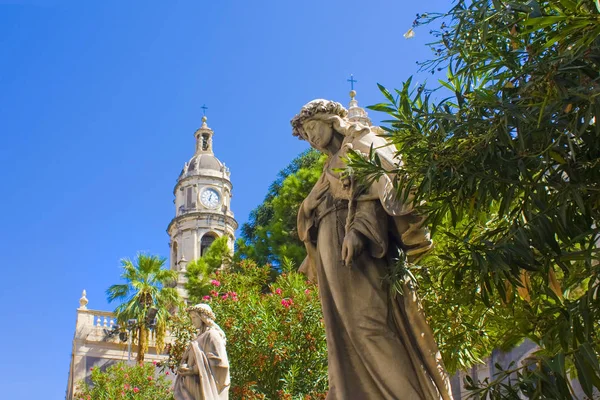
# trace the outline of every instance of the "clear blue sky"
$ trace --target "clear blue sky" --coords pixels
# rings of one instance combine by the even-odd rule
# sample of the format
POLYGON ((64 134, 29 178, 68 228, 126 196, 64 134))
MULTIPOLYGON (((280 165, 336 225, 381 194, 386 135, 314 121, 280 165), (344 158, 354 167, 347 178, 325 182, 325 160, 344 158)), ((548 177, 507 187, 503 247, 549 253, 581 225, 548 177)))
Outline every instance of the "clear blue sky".
MULTIPOLYGON (((289 121, 305 102, 315 98, 329 98, 348 104, 349 74, 356 76, 359 103, 364 106, 382 101, 375 83, 395 87, 418 70, 414 61, 429 58, 427 27, 417 31, 415 38, 407 41, 402 35, 410 28, 416 13, 448 10, 451 0, 409 1, 116 1, 0 0, 0 246, 4 275, 0 298, 0 341, 3 345, 0 369, 0 398, 11 399, 64 399, 77 306, 82 289, 87 289, 90 309, 114 309, 106 303, 105 289, 119 279, 119 259, 144 251, 168 256, 168 239, 165 230, 174 213, 172 190, 179 172, 194 150, 193 132, 201 124, 202 104, 207 103, 209 124, 215 130, 214 145, 216 155, 231 168, 234 191, 232 208, 240 224, 246 221, 250 211, 261 202, 276 173, 308 145, 291 136, 289 121)), ((381 117, 370 113, 376 123, 381 117)))

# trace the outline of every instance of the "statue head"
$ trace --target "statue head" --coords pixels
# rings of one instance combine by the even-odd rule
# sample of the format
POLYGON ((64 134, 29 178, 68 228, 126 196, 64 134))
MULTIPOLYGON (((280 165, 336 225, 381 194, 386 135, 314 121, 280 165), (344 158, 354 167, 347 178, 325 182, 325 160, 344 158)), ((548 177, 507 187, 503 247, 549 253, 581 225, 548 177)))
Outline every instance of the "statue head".
POLYGON ((226 336, 224 332, 215 322, 216 317, 212 309, 208 304, 201 303, 187 308, 186 310, 189 314, 195 327, 200 330, 201 333, 207 329, 213 329, 217 331, 225 342, 226 336))
POLYGON ((209 305, 201 303, 187 308, 186 310, 189 314, 195 327, 201 329, 203 324, 209 326, 213 324, 216 318, 214 313, 209 305))
POLYGON ((352 122, 347 119, 348 111, 339 103, 332 101, 321 99, 315 99, 303 106, 300 112, 291 121, 293 135, 309 142, 313 148, 323 151, 329 144, 337 132, 341 137, 349 136, 356 136, 360 133, 368 132, 370 128, 357 122, 352 122))

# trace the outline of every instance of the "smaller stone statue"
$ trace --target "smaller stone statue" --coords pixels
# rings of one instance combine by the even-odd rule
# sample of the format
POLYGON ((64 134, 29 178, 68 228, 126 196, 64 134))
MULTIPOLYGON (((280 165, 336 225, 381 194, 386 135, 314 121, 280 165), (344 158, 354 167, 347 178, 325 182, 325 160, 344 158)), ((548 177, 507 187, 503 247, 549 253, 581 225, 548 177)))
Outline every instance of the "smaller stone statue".
POLYGON ((215 316, 210 306, 206 304, 198 304, 187 309, 194 325, 198 330, 199 334, 197 338, 191 341, 182 358, 181 363, 177 371, 177 376, 174 387, 174 395, 176 400, 227 400, 228 396, 230 381, 229 365, 225 346, 226 342, 225 334, 215 322, 215 316))

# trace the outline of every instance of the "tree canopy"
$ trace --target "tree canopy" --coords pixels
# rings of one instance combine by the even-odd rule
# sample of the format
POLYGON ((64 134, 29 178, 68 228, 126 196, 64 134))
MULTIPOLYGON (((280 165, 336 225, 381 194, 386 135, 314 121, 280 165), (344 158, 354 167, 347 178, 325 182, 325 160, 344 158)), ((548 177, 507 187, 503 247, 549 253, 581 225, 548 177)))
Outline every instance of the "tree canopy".
POLYGON ((189 298, 192 304, 201 303, 202 297, 208 294, 212 288, 210 276, 221 267, 229 264, 231 257, 231 252, 228 243, 228 236, 223 236, 216 239, 210 246, 202 257, 187 264, 186 269, 186 275, 187 281, 185 285, 189 298))
MULTIPOLYGON (((517 398, 519 392, 531 398, 572 399, 569 375, 575 372, 587 396, 592 397, 593 388, 600 389, 599 346, 600 285, 598 255, 600 188, 600 65, 600 3, 590 0, 533 1, 458 0, 448 13, 419 15, 414 28, 424 25, 432 29, 434 58, 421 64, 422 68, 431 72, 447 70, 447 78, 439 81, 439 85, 413 87, 410 78, 395 92, 379 86, 387 102, 370 107, 389 115, 384 128, 404 160, 396 169, 398 194, 414 192, 416 206, 426 215, 439 247, 421 263, 429 268, 413 268, 420 281, 456 301, 448 304, 470 304, 465 311, 444 305, 453 316, 476 316, 472 311, 480 309, 482 322, 489 318, 486 308, 496 314, 495 325, 488 322, 473 324, 473 331, 485 338, 491 334, 497 345, 512 345, 527 337, 541 348, 527 363, 486 382, 471 382, 471 388, 489 398, 517 398), (502 380, 512 372, 512 383, 502 380)), ((369 162, 356 154, 351 156, 353 167, 364 180, 384 172, 373 153, 369 162)), ((442 345, 453 336, 443 330, 448 325, 432 319, 442 345)), ((433 301, 430 291, 425 300, 433 301)))
POLYGON ((271 185, 264 201, 250 213, 249 222, 242 225, 241 232, 241 237, 237 242, 237 257, 251 259, 260 265, 269 264, 280 266, 286 258, 290 260, 296 265, 300 265, 306 255, 304 247, 297 237, 296 221, 299 205, 310 191, 320 175, 323 167, 325 156, 312 149, 302 153, 292 161, 287 167, 280 171, 276 179, 271 185))

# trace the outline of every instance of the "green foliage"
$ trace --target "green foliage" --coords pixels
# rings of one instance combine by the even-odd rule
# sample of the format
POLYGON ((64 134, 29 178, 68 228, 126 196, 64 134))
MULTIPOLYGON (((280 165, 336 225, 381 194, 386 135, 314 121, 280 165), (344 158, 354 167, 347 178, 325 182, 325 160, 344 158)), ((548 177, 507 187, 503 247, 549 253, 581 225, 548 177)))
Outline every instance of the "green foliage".
POLYGON ((272 184, 263 203, 251 212, 248 222, 241 227, 242 236, 237 242, 237 256, 242 259, 246 258, 251 259, 262 265, 269 263, 279 266, 285 257, 300 265, 306 254, 303 244, 299 240, 297 234, 296 221, 299 205, 310 191, 322 172, 325 156, 312 149, 301 154, 290 163, 286 168, 279 172, 278 177, 272 184))
MULTIPOLYGON (((226 272, 218 271, 211 277, 213 291, 202 300, 211 305, 217 317, 217 322, 227 335, 227 350, 230 363, 232 384, 230 396, 235 399, 289 399, 294 398, 317 399, 324 398, 327 390, 327 354, 321 310, 316 286, 308 282, 303 275, 293 272, 280 274, 273 282, 270 266, 258 267, 253 261, 245 260, 231 266, 226 272)), ((183 343, 173 345, 182 347, 188 344, 189 338, 183 343)), ((174 324, 186 324, 185 319, 174 324)))
POLYGON ((107 291, 108 302, 120 301, 114 312, 121 326, 125 326, 128 319, 136 319, 138 323, 137 329, 132 332, 134 336, 133 340, 138 342, 138 353, 137 358, 138 362, 144 361, 144 355, 147 350, 149 340, 150 330, 146 323, 146 317, 149 309, 153 307, 157 309, 156 324, 153 331, 156 335, 156 345, 159 353, 164 345, 167 323, 171 309, 179 305, 180 299, 175 288, 168 287, 176 278, 177 272, 164 269, 165 259, 154 255, 139 253, 135 261, 128 259, 121 260, 123 270, 121 277, 126 283, 112 285, 107 291))
POLYGON ((228 239, 225 235, 216 239, 206 251, 202 257, 187 264, 185 277, 189 280, 185 285, 190 301, 194 304, 199 302, 204 295, 208 294, 212 287, 210 283, 210 275, 222 266, 231 263, 230 249, 228 245, 228 239))
MULTIPOLYGON (((433 26, 435 59, 422 63, 424 70, 449 70, 438 91, 422 86, 413 89, 410 80, 393 93, 380 86, 386 102, 370 108, 389 114, 386 130, 405 161, 396 171, 398 193, 413 192, 419 208, 427 217, 439 247, 421 263, 429 268, 416 268, 429 315, 449 366, 465 366, 486 355, 495 346, 511 346, 528 337, 541 347, 526 366, 517 366, 491 380, 468 384, 482 398, 516 398, 519 391, 529 398, 570 399, 569 373, 577 376, 586 394, 591 398, 593 388, 600 389, 599 347, 600 283, 597 242, 600 222, 600 10, 594 0, 543 1, 457 0, 449 13, 421 15, 415 23, 433 26), (452 345, 462 350, 449 354, 452 345), (438 101, 439 94, 450 96, 438 101), (511 381, 504 380, 513 372, 511 381)), ((352 165, 363 177, 383 173, 374 158, 368 163, 354 155, 352 165)))
POLYGON ((191 341, 197 337, 197 331, 191 320, 190 316, 185 312, 180 312, 171 316, 168 322, 168 329, 170 336, 173 340, 165 346, 169 357, 167 360, 160 363, 162 371, 169 370, 172 372, 176 372, 177 368, 180 364, 184 353, 191 341))
POLYGON ((144 363, 137 365, 129 366, 124 363, 119 363, 109 367, 104 371, 97 367, 93 367, 91 375, 91 386, 84 381, 79 382, 77 386, 77 391, 73 398, 77 400, 106 400, 129 399, 158 400, 174 400, 170 381, 166 378, 166 374, 157 374, 155 366, 151 363, 144 363))

